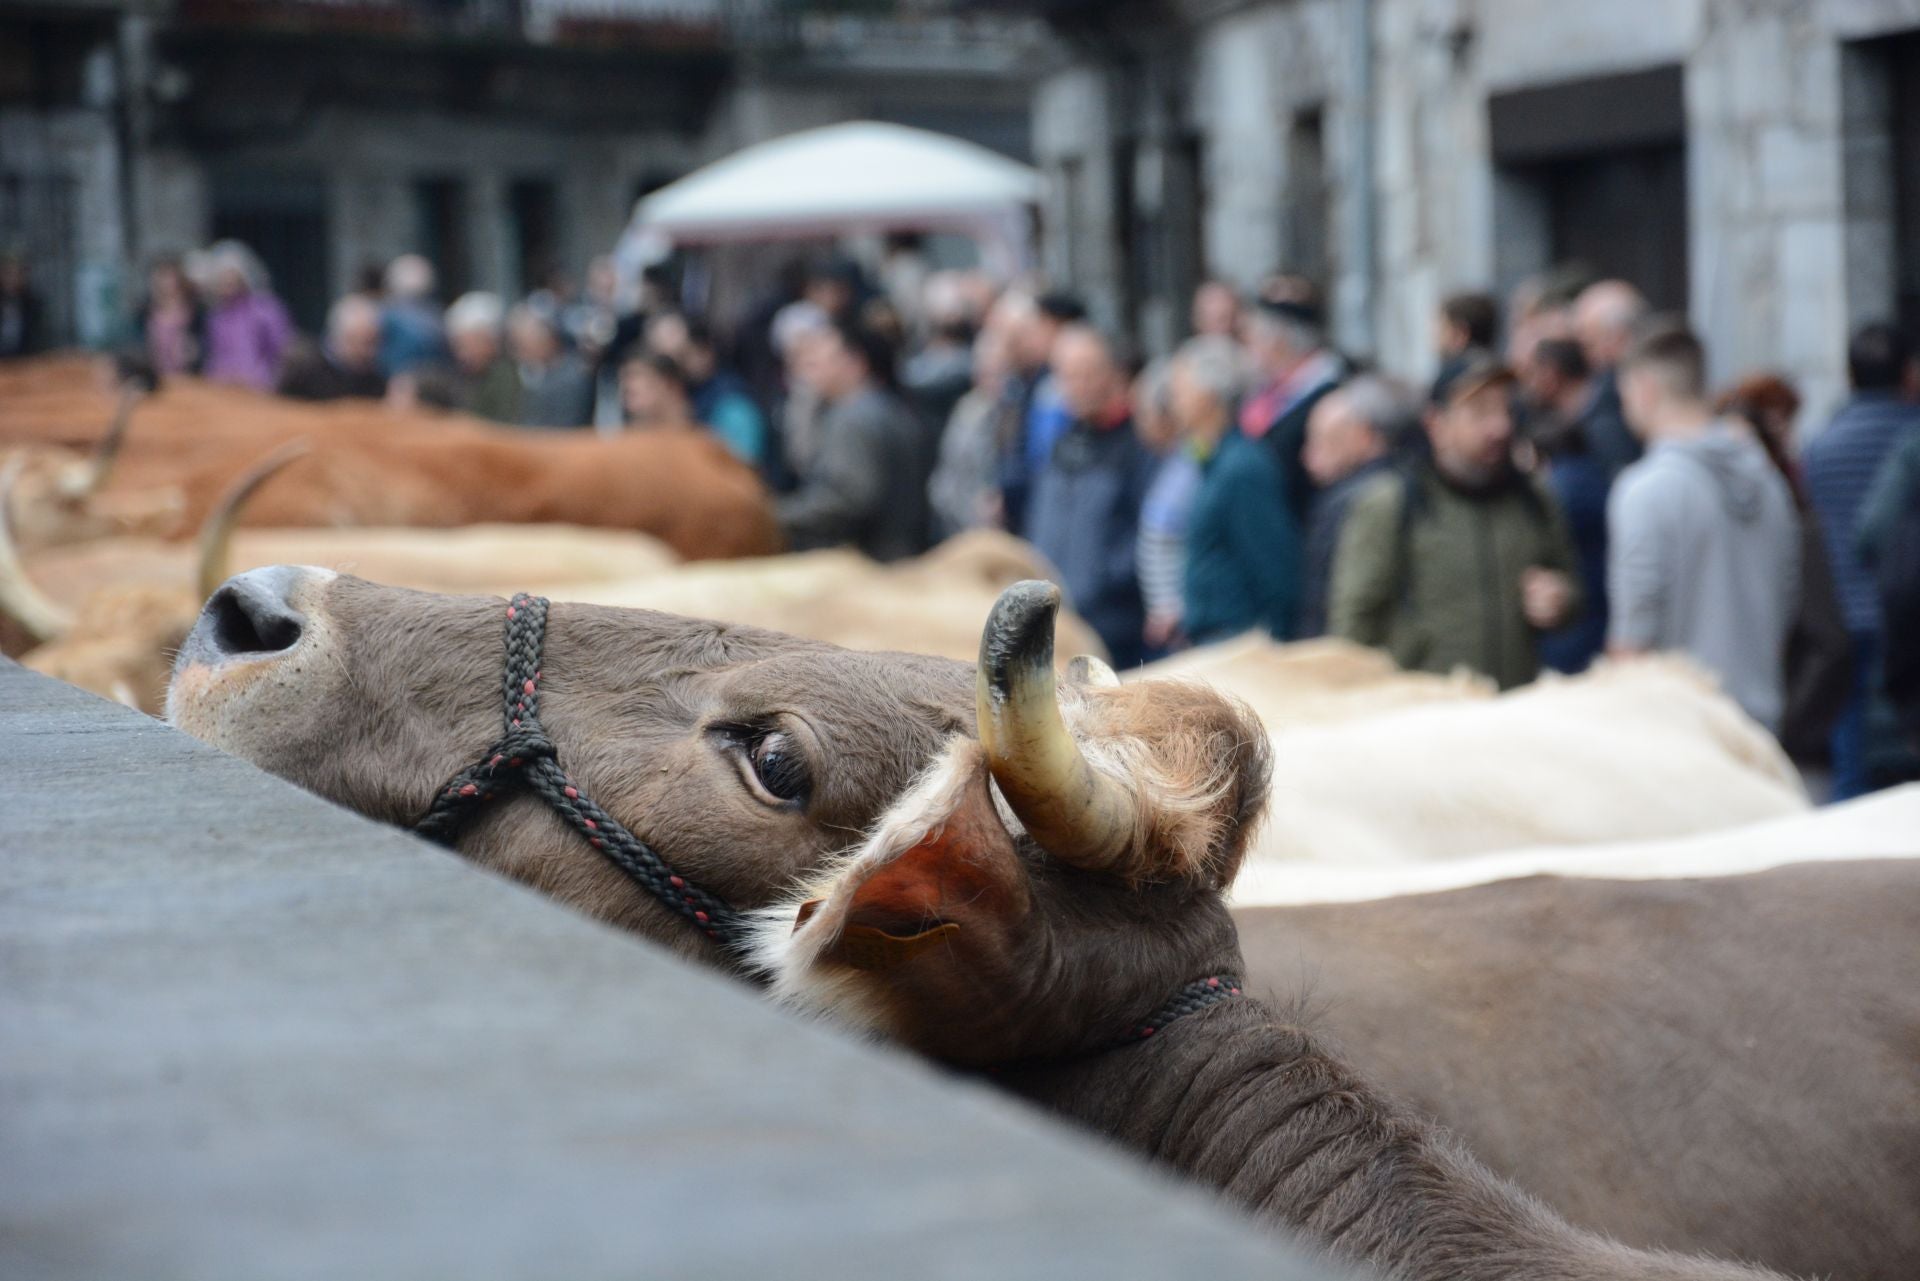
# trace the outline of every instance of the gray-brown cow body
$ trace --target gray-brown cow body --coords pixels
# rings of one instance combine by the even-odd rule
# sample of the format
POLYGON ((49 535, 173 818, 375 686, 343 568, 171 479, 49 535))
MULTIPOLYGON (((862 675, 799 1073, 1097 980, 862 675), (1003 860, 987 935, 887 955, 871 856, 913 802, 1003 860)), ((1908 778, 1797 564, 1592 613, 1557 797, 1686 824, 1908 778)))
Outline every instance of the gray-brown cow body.
POLYGON ((1582 1224, 1626 1241, 1753 1259, 1792 1274, 1891 1281, 1920 1276, 1920 860, 1798 864, 1756 874, 1703 880, 1613 881, 1537 877, 1377 902, 1236 910, 1243 951, 1258 989, 1311 1011, 1311 1023, 1380 1084, 1446 1124, 1482 1161, 1582 1224))
MULTIPOLYGON (((1327 909, 1262 909, 1243 918, 1254 985, 1291 994, 1307 984, 1355 1061, 1487 1151, 1494 1163, 1586 1224, 1638 1244, 1735 1255, 1784 1269, 1890 1281, 1916 1274, 1913 1234, 1920 1187, 1911 1121, 1920 1077, 1911 962, 1920 879, 1901 866, 1868 886, 1846 868, 1802 868, 1821 893, 1773 914, 1761 938, 1744 933, 1706 974, 1636 963, 1657 955, 1673 915, 1629 893, 1592 914, 1574 888, 1549 937, 1494 927, 1414 929, 1405 901, 1327 909), (1850 1069, 1811 1080, 1801 1053, 1755 1054, 1732 1069, 1725 1051, 1736 976, 1816 974, 1749 1029, 1761 1044, 1816 1044, 1850 1069), (1477 974, 1499 973, 1532 1024, 1458 1015, 1477 974), (1579 938, 1600 939, 1619 967, 1563 968, 1555 959, 1579 938), (1635 1016, 1623 1027, 1590 1014, 1626 992, 1635 1016), (1870 960, 1830 975, 1816 961, 1855 948, 1870 960), (1892 1120, 1880 1127, 1832 1123, 1878 1113, 1892 1120), (1635 1103, 1657 1102, 1667 1122, 1648 1122, 1635 1103), (1822 1089, 1832 1107, 1805 1106, 1822 1089)), ((855 653, 756 630, 635 611, 556 605, 551 616, 542 682, 542 716, 572 777, 687 876, 743 909, 772 903, 796 878, 856 842, 952 735, 974 733, 972 666, 904 655, 855 653), (806 760, 807 788, 797 803, 766 795, 757 773, 768 735, 806 760)), ((217 595, 182 655, 169 708, 176 724, 343 804, 406 825, 499 733, 501 601, 407 593, 317 571, 278 569, 245 574, 217 595)), ((462 838, 461 852, 587 911, 710 961, 726 959, 530 799, 502 804, 462 838)), ((1474 891, 1494 902, 1542 892, 1525 884, 1474 891)))

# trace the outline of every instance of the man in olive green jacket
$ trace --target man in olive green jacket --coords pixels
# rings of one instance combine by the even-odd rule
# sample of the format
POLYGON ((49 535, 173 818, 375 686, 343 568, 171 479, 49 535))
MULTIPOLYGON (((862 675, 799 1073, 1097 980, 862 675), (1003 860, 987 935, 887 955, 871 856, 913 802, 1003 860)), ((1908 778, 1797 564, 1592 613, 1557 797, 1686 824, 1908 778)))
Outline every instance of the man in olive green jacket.
POLYGON ((1552 493, 1512 468, 1512 372, 1485 357, 1470 361, 1437 387, 1426 421, 1432 456, 1378 479, 1356 498, 1341 531, 1333 569, 1329 622, 1331 634, 1388 651, 1402 668, 1442 673, 1462 666, 1487 675, 1505 689, 1526 683, 1538 675, 1537 635, 1566 623, 1580 607, 1571 540, 1552 493))

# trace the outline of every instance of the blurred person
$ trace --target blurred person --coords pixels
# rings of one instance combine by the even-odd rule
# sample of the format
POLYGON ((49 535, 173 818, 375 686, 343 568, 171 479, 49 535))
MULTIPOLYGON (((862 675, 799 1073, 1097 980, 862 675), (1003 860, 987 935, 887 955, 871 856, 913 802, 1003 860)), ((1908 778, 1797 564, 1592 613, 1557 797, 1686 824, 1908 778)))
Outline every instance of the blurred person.
POLYGON ((856 320, 869 295, 865 278, 858 264, 836 253, 818 261, 808 270, 802 298, 816 307, 831 321, 837 323, 850 323, 856 320))
POLYGON ((689 379, 683 367, 669 355, 651 350, 640 350, 629 356, 620 368, 619 376, 624 422, 631 427, 645 429, 693 429, 695 422, 689 379))
POLYGON ((474 290, 460 297, 447 309, 444 326, 453 359, 454 384, 458 390, 458 407, 466 412, 497 423, 512 424, 519 420, 520 379, 502 351, 502 332, 506 309, 498 295, 474 290))
POLYGON ((1029 524, 1031 495, 1039 472, 1045 467, 1055 444, 1069 430, 1074 417, 1055 383, 1052 361, 1057 340, 1068 327, 1082 323, 1086 316, 1084 305, 1072 295, 1053 291, 1032 299, 1028 305, 1017 304, 1011 321, 1015 375, 1009 384, 1009 394, 1017 403, 1013 438, 1006 443, 1000 482, 1008 531, 1024 536, 1029 524))
POLYGON ((765 463, 768 445, 767 421, 740 378, 721 364, 718 346, 710 327, 704 320, 668 312, 648 330, 648 346, 671 357, 685 373, 691 397, 691 411, 695 420, 711 429, 739 459, 758 469, 765 463))
POLYGON ((735 328, 730 358, 775 431, 768 451, 770 467, 783 465, 783 444, 778 431, 780 406, 789 388, 784 355, 774 333, 775 320, 786 309, 802 300, 807 268, 803 259, 787 258, 773 271, 769 287, 756 294, 750 307, 735 328))
POLYGON ((560 323, 569 343, 591 364, 595 364, 610 342, 618 319, 618 271, 612 255, 600 255, 591 260, 587 268, 584 291, 563 307, 560 313, 560 323))
POLYGON ((1315 487, 1301 460, 1308 418, 1315 404, 1342 381, 1347 373, 1343 360, 1326 345, 1319 294, 1310 283, 1295 277, 1279 277, 1266 284, 1258 304, 1245 319, 1246 342, 1260 388, 1244 403, 1240 417, 1241 433, 1273 449, 1284 473, 1287 509, 1297 520, 1309 509, 1315 487))
POLYGON ((1559 266, 1523 279, 1509 293, 1506 309, 1506 361, 1516 372, 1525 368, 1537 343, 1547 339, 1574 337, 1574 304, 1581 291, 1592 282, 1592 276, 1582 267, 1576 264, 1559 266))
POLYGON ((823 402, 800 374, 808 345, 832 328, 832 321, 815 305, 802 299, 782 309, 775 317, 769 334, 780 357, 782 391, 777 418, 781 460, 778 489, 791 489, 811 463, 818 444, 820 415, 824 412, 823 402))
POLYGON ((1575 299, 1571 312, 1574 334, 1595 377, 1594 402, 1584 418, 1589 447, 1616 477, 1622 469, 1640 457, 1643 443, 1626 421, 1618 380, 1618 365, 1640 329, 1646 324, 1650 312, 1646 300, 1637 289, 1623 280, 1611 279, 1589 284, 1575 299))
POLYGON ((1188 638, 1203 645, 1259 627, 1280 641, 1291 637, 1301 594, 1298 522, 1287 509, 1283 473, 1274 452, 1242 433, 1235 418, 1245 375, 1239 353, 1228 340, 1201 338, 1184 345, 1173 361, 1169 381, 1170 401, 1200 472, 1187 525, 1182 621, 1188 638))
POLYGON ((1117 668, 1137 665, 1142 655, 1145 618, 1136 561, 1138 519, 1157 460, 1134 433, 1126 377, 1108 339, 1090 326, 1075 323, 1061 330, 1054 343, 1050 370, 1069 421, 1034 478, 1029 509, 1028 538, 1057 569, 1072 605, 1103 638, 1117 668))
POLYGON ((1515 374, 1484 354, 1463 367, 1450 382, 1436 388, 1424 422, 1430 448, 1397 475, 1378 476, 1353 499, 1336 547, 1329 611, 1330 633, 1358 643, 1387 650, 1402 668, 1445 674, 1460 666, 1484 674, 1505 690, 1527 683, 1539 673, 1538 635, 1568 622, 1579 609, 1579 589, 1570 540, 1556 502, 1545 488, 1520 472, 1513 463, 1515 374))
POLYGON ((562 311, 559 320, 567 341, 580 356, 594 378, 595 392, 594 425, 605 428, 617 425, 623 419, 619 405, 618 364, 609 357, 619 324, 619 272, 612 255, 599 255, 589 263, 581 296, 562 311))
POLYGON ((207 251, 207 268, 214 300, 207 320, 207 350, 202 372, 210 379, 266 391, 274 388, 281 363, 295 335, 294 325, 280 301, 271 293, 264 269, 248 247, 231 240, 218 242, 207 251))
POLYGON ((550 311, 524 302, 511 310, 507 321, 509 346, 520 386, 515 421, 524 427, 573 428, 590 425, 593 410, 594 390, 591 374, 577 355, 564 347, 556 319, 550 311))
POLYGON ((380 305, 359 293, 351 293, 337 300, 329 310, 325 332, 320 343, 298 341, 283 364, 277 385, 278 394, 299 400, 328 401, 349 398, 381 399, 387 391, 387 380, 380 363, 382 327, 380 305))
POLYGON ((1216 279, 1208 279, 1196 287, 1190 309, 1190 326, 1195 336, 1216 336, 1239 341, 1242 337, 1243 306, 1239 294, 1229 283, 1216 279))
POLYGON ((898 354, 906 350, 909 339, 906 323, 890 299, 884 296, 875 296, 867 299, 858 309, 856 326, 878 340, 888 352, 892 368, 887 380, 898 389, 898 354))
POLYGON ((1540 637, 1540 654, 1545 667, 1567 674, 1582 672, 1605 650, 1607 631, 1607 503, 1613 475, 1590 445, 1596 398, 1595 382, 1580 344, 1568 337, 1539 340, 1519 374, 1529 412, 1526 442, 1562 510, 1573 542, 1583 593, 1583 610, 1569 625, 1540 637))
POLYGON ((1143 499, 1137 538, 1136 559, 1146 619, 1144 634, 1146 661, 1173 651, 1181 643, 1187 556, 1187 533, 1193 498, 1200 484, 1200 465, 1184 434, 1171 402, 1171 360, 1152 361, 1135 380, 1132 393, 1136 432, 1145 447, 1160 460, 1143 499))
POLYGON ((1800 539, 1789 489, 1746 425, 1716 417, 1705 393, 1705 352, 1692 332, 1675 324, 1650 331, 1628 348, 1617 369, 1627 420, 1647 445, 1645 456, 1622 472, 1608 501, 1609 654, 1681 651, 1717 675, 1728 694, 1755 720, 1778 734, 1784 711, 1785 650, 1798 592, 1800 539))
POLYGON ((178 257, 168 255, 157 258, 149 268, 146 295, 134 312, 134 339, 142 346, 154 370, 162 376, 199 373, 205 359, 207 334, 207 312, 178 257))
POLYGON ((924 422, 943 430, 959 401, 974 383, 974 341, 977 316, 965 291, 962 272, 939 272, 927 278, 920 313, 925 341, 902 367, 901 386, 924 422))
POLYGON ((1326 634, 1334 561, 1341 531, 1355 498, 1374 480, 1394 467, 1394 438, 1404 423, 1417 420, 1417 410, 1405 391, 1380 375, 1361 375, 1322 398, 1309 416, 1302 461, 1319 487, 1305 524, 1302 554, 1300 615, 1296 634, 1303 639, 1326 634))
POLYGON ((1758 439, 1777 468, 1795 491, 1797 502, 1804 502, 1804 484, 1799 460, 1795 453, 1795 428, 1802 405, 1801 395, 1782 373, 1762 370, 1745 376, 1724 390, 1715 400, 1716 414, 1736 414, 1754 428, 1758 439))
POLYGON ((31 355, 43 350, 46 342, 43 303, 31 284, 24 260, 18 253, 0 254, 0 358, 31 355))
POLYGON ((1857 530, 1867 493, 1885 462, 1904 441, 1920 434, 1920 359, 1911 336, 1893 324, 1870 324, 1858 330, 1849 346, 1848 365, 1852 395, 1801 454, 1806 495, 1822 529, 1834 583, 1854 652, 1854 685, 1834 727, 1832 742, 1834 800, 1849 799, 1871 789, 1869 761, 1874 693, 1878 686, 1879 646, 1882 628, 1876 585, 1857 544, 1857 530))
POLYGON ((348 295, 357 296, 378 305, 384 301, 386 288, 383 269, 376 262, 363 262, 359 269, 355 272, 353 284, 348 291, 348 295))
POLYGON ((1823 531, 1809 504, 1793 450, 1793 427, 1802 401, 1793 387, 1781 375, 1763 372, 1745 377, 1715 399, 1715 414, 1745 421, 1788 487, 1797 514, 1800 537, 1800 576, 1797 604, 1786 647, 1785 702, 1779 739, 1794 760, 1828 761, 1834 727, 1849 698, 1854 679, 1853 643, 1841 609, 1823 531))
POLYGON ((925 236, 919 232, 895 231, 885 237, 879 274, 881 289, 902 323, 903 335, 921 336, 927 331, 928 321, 925 309, 927 285, 933 274, 933 268, 925 252, 925 236))
POLYGON ((441 312, 435 300, 436 276, 432 263, 419 254, 403 254, 390 261, 383 275, 384 296, 381 314, 380 363, 389 376, 445 362, 448 353, 441 312))
POLYGON ((1857 545, 1864 563, 1874 571, 1882 626, 1877 693, 1882 694, 1898 722, 1910 752, 1893 777, 1916 777, 1916 754, 1920 754, 1920 433, 1908 432, 1882 466, 1864 502, 1857 545))
MULTIPOLYGON (((630 288, 621 275, 616 256, 613 277, 614 320, 611 335, 596 355, 600 370, 610 384, 617 383, 617 371, 644 342, 647 328, 655 316, 680 310, 677 281, 670 267, 663 263, 650 263, 640 269, 630 288)), ((617 389, 609 386, 613 399, 617 405, 617 389)))
MULTIPOLYGON (((1539 336, 1536 330, 1537 319, 1541 313, 1544 288, 1544 276, 1536 274, 1524 277, 1509 290, 1505 304, 1505 340, 1504 357, 1509 367, 1518 370, 1525 367, 1539 336)), ((1570 318, 1566 325, 1570 332, 1570 318)))
POLYGON ((1001 518, 998 482, 999 453, 1007 405, 1003 394, 1009 366, 1006 333, 991 326, 983 329, 973 344, 973 384, 956 404, 940 439, 937 464, 929 483, 929 496, 934 516, 936 538, 946 538, 967 529, 998 526, 1001 518))
POLYGON ((1435 318, 1435 347, 1439 359, 1436 383, 1449 380, 1464 364, 1472 352, 1494 352, 1496 344, 1500 304, 1490 295, 1478 292, 1458 292, 1445 297, 1435 318))
POLYGON ((876 338, 848 325, 833 325, 810 333, 796 348, 798 378, 819 398, 822 409, 817 425, 818 441, 796 489, 778 499, 775 512, 793 550, 849 545, 884 563, 915 555, 927 548, 927 490, 931 461, 927 438, 905 405, 887 388, 885 371, 890 355, 876 338))

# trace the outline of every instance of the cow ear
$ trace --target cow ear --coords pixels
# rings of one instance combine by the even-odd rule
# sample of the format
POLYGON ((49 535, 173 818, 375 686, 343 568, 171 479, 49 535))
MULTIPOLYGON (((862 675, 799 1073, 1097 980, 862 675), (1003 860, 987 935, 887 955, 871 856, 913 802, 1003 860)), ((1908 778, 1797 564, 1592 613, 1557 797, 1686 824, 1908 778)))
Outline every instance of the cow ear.
POLYGON ((985 760, 976 742, 958 741, 929 776, 884 819, 869 845, 844 868, 826 895, 798 906, 787 963, 828 964, 864 971, 896 970, 937 949, 965 964, 1005 950, 1032 906, 1028 875, 993 801, 985 760))

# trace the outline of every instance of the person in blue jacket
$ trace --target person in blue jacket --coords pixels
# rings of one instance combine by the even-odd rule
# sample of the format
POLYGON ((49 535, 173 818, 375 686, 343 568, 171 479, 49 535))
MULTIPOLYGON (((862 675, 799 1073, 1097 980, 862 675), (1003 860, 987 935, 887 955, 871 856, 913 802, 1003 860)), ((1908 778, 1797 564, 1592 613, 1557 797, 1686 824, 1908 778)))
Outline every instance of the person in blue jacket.
POLYGON ((1233 349, 1202 339, 1187 344, 1175 358, 1169 380, 1172 410, 1186 432, 1186 445, 1200 461, 1202 477, 1189 515, 1184 625, 1195 644, 1218 640, 1261 627, 1279 640, 1291 637, 1301 596, 1298 522, 1288 510, 1284 475, 1275 451, 1243 435, 1237 425, 1237 404, 1243 383, 1243 368, 1233 349))

